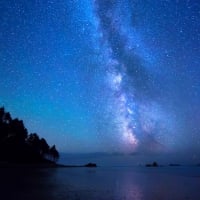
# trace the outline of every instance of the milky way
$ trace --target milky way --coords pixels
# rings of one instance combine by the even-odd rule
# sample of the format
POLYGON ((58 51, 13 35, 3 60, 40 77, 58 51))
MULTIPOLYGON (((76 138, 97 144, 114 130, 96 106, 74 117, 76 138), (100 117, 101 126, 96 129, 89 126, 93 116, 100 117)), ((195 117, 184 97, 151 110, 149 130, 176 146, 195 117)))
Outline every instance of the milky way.
MULTIPOLYGON (((112 94, 109 103, 109 109, 111 109, 113 120, 117 128, 116 133, 115 133, 122 144, 123 148, 121 149, 131 151, 135 150, 146 136, 151 135, 151 139, 146 145, 151 145, 157 142, 157 140, 163 142, 160 134, 159 138, 155 137, 155 130, 162 127, 163 134, 167 134, 167 123, 162 121, 163 119, 159 117, 157 112, 155 111, 154 101, 151 97, 151 94, 155 89, 153 85, 153 77, 148 73, 147 68, 152 65, 149 61, 150 52, 148 54, 148 49, 144 47, 131 20, 132 14, 130 8, 130 2, 126 1, 95 1, 95 9, 102 41, 102 45, 105 62, 107 79, 107 83, 109 86, 112 94), (143 100, 148 101, 148 105, 144 103, 143 100)), ((155 144, 154 148, 159 145, 155 144)))
POLYGON ((5 0, 1 2, 0 13, 1 18, 0 29, 0 73, 1 77, 0 88, 0 106, 2 105, 16 117, 22 118, 30 132, 37 132, 51 143, 56 143, 59 150, 71 152, 91 152, 95 151, 120 152, 151 151, 155 152, 187 150, 195 151, 199 149, 200 137, 199 115, 200 90, 199 45, 200 38, 199 29, 199 2, 187 0, 179 1, 123 0, 84 0, 54 1, 37 2, 32 0, 15 2, 5 0))

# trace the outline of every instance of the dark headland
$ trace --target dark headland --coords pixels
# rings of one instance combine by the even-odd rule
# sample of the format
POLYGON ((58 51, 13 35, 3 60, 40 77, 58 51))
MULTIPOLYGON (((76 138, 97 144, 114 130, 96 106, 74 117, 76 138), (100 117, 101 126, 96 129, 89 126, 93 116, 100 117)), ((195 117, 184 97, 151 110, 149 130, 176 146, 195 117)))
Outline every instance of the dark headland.
POLYGON ((28 131, 25 127, 23 121, 17 118, 13 119, 10 114, 10 113, 5 111, 4 107, 1 107, 0 110, 0 167, 43 167, 47 168, 47 167, 51 168, 62 167, 94 167, 98 166, 94 163, 89 163, 85 165, 78 166, 57 164, 59 157, 59 153, 57 150, 55 145, 51 146, 47 143, 46 139, 39 137, 37 133, 28 133, 28 131))

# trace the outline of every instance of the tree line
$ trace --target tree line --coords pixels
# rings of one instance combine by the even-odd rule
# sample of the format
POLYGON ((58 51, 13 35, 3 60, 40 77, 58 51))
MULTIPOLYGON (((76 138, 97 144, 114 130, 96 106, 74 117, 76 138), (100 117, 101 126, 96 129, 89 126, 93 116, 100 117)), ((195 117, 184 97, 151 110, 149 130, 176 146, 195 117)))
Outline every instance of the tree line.
POLYGON ((23 121, 18 119, 19 118, 12 119, 12 118, 9 112, 6 112, 4 107, 0 107, 0 161, 4 161, 27 162, 46 162, 51 161, 56 162, 59 158, 59 154, 57 150, 55 145, 54 145, 50 147, 44 138, 40 138, 37 133, 32 133, 28 134, 28 130, 25 127, 23 121))

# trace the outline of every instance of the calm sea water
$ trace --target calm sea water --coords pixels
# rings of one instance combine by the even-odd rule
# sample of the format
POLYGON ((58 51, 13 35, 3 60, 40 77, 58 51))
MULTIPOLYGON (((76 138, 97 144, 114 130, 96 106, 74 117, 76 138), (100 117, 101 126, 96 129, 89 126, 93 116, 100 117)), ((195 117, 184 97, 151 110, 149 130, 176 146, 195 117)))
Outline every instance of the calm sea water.
MULTIPOLYGON (((200 200, 200 167, 170 167, 148 168, 140 166, 109 166, 109 161, 107 165, 94 168, 72 168, 42 169, 27 169, 18 168, 12 169, 0 168, 0 199, 5 200, 16 200, 41 200, 65 200, 69 199, 76 200, 80 199, 85 200, 131 200, 172 200, 176 199, 181 200, 200 200)), ((71 162, 75 162, 72 158, 71 162)), ((122 159, 118 157, 117 159, 122 159)))

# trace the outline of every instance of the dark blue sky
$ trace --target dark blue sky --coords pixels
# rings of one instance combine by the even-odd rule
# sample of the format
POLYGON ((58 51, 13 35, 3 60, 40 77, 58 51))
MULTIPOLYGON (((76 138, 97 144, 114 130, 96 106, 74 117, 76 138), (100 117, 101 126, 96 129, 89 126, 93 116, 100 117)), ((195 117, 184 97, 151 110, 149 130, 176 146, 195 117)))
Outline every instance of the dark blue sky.
POLYGON ((15 117, 21 118, 30 132, 37 132, 40 136, 45 137, 50 144, 56 143, 59 150, 67 152, 89 152, 104 151, 108 152, 119 151, 125 152, 140 151, 151 151, 156 152, 165 151, 191 151, 197 154, 200 150, 200 54, 200 3, 196 0, 141 0, 67 0, 47 1, 1 0, 0 5, 0 105, 5 107, 15 117))

